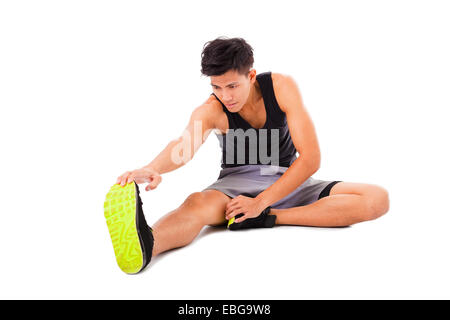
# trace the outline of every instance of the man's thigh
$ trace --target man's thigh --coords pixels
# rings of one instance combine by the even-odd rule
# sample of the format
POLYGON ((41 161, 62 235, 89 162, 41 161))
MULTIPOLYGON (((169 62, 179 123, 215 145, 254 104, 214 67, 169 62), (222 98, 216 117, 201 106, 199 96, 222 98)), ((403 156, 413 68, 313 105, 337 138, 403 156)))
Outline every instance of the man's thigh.
POLYGON ((336 181, 321 180, 310 177, 303 184, 297 188, 287 196, 270 206, 275 209, 282 209, 303 206, 311 204, 315 202, 321 198, 329 195, 329 192, 332 186, 339 183, 336 181))

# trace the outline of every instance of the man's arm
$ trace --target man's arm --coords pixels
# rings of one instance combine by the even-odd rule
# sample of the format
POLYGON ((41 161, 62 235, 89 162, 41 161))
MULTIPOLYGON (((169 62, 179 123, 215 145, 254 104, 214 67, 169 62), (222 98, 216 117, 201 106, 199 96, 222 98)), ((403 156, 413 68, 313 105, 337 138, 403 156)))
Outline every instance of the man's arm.
POLYGON ((214 118, 214 114, 212 111, 212 105, 205 103, 195 109, 192 113, 188 124, 179 138, 172 140, 158 156, 146 166, 143 168, 151 168, 161 174, 169 172, 179 168, 191 160, 196 152, 204 142, 215 127, 214 118))
POLYGON ((303 103, 300 92, 296 83, 292 77, 279 74, 273 74, 274 89, 277 101, 284 113, 285 111, 290 134, 294 145, 300 155, 276 182, 256 197, 261 203, 264 208, 273 204, 288 195, 304 182, 318 170, 320 166, 320 150, 318 141, 313 123, 303 103))
POLYGON ((139 184, 145 182, 149 183, 144 190, 148 191, 154 189, 158 186, 162 179, 160 175, 174 170, 182 166, 190 160, 198 149, 201 146, 215 126, 215 116, 214 107, 208 103, 208 99, 205 103, 198 107, 192 112, 188 125, 180 137, 170 142, 151 163, 139 169, 128 171, 118 177, 116 183, 123 186, 134 181, 139 184))

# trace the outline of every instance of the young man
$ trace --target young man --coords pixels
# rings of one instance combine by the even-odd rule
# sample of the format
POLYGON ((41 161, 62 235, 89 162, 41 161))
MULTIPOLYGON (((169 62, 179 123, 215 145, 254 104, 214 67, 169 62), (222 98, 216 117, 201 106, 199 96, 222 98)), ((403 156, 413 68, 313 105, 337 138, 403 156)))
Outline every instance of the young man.
POLYGON ((346 226, 380 217, 388 211, 389 199, 387 191, 379 186, 368 184, 318 180, 311 177, 320 167, 320 149, 313 124, 303 104, 299 90, 294 80, 289 76, 277 73, 265 72, 257 75, 253 65, 253 50, 242 38, 219 38, 205 44, 202 55, 202 74, 210 77, 213 92, 204 103, 193 111, 183 136, 170 142, 164 150, 147 166, 122 174, 108 194, 105 203, 105 213, 118 263, 122 270, 128 273, 137 273, 147 265, 152 257, 170 249, 187 245, 197 236, 204 226, 228 224, 231 230, 279 225, 321 226, 325 227, 346 226), (155 189, 161 181, 161 174, 175 170, 190 160, 213 129, 217 135, 223 152, 221 173, 217 181, 202 191, 193 193, 177 208, 164 216, 150 229, 146 224, 137 184, 147 183, 146 190, 155 189))

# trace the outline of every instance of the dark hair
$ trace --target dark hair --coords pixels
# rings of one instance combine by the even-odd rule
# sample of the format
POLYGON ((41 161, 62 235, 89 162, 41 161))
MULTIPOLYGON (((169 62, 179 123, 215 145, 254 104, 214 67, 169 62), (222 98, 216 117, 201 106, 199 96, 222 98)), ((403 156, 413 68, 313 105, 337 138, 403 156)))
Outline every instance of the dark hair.
POLYGON ((208 42, 203 47, 201 63, 201 73, 206 76, 216 76, 224 74, 230 70, 234 70, 238 72, 242 75, 247 75, 253 66, 254 61, 252 48, 243 38, 232 38, 220 37, 208 42))

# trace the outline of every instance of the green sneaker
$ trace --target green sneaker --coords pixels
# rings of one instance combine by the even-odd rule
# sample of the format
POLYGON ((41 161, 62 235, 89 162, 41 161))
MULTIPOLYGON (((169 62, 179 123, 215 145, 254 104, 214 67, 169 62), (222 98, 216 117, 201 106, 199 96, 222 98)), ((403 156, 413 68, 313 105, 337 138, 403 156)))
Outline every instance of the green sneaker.
POLYGON ((147 266, 151 259, 154 240, 151 228, 147 225, 142 208, 142 202, 140 198, 138 185, 134 181, 124 186, 117 184, 112 186, 106 196, 104 204, 104 213, 111 238, 117 262, 121 270, 128 274, 135 274, 141 271, 147 266))

